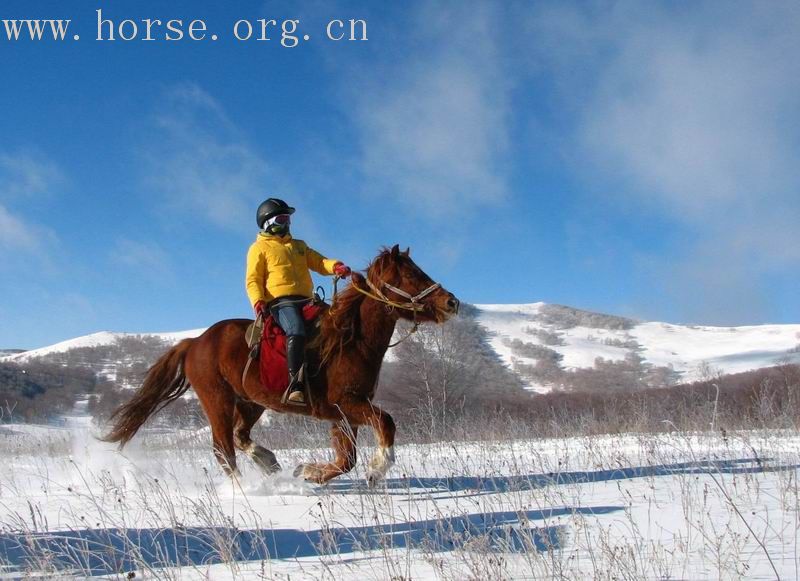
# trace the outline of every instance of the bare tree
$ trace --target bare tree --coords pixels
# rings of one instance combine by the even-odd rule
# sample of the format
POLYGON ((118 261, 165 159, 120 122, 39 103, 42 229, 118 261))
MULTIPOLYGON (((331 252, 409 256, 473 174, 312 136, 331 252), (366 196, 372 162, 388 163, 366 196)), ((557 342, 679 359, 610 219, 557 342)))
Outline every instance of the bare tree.
MULTIPOLYGON (((423 326, 395 348, 393 360, 384 365, 378 397, 388 408, 401 415, 406 414, 425 418, 425 429, 431 434, 440 434, 447 430, 453 418, 463 416, 468 410, 495 409, 517 397, 528 398, 517 376, 504 366, 487 342, 486 330, 477 323, 471 309, 467 308, 465 313, 442 326, 423 326)), ((408 330, 399 329, 401 336, 408 330)))

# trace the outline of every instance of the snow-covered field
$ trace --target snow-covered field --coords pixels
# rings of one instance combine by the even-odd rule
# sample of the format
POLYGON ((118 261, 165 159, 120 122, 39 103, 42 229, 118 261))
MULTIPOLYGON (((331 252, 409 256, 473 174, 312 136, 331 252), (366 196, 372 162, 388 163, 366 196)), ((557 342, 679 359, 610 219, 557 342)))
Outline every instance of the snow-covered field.
MULTIPOLYGON (((383 579, 617 578, 622 579, 798 578, 800 563, 798 552, 800 436, 793 432, 746 432, 723 435, 679 433, 520 441, 450 443, 398 446, 397 462, 384 486, 369 491, 363 483, 364 467, 321 488, 293 479, 290 469, 299 462, 328 457, 328 449, 276 450, 285 472, 265 478, 248 459, 240 456, 242 480, 233 484, 220 473, 210 451, 208 431, 148 432, 137 437, 122 454, 94 439, 89 418, 74 416, 61 428, 21 425, 0 426, 0 543, 1 577, 16 577, 34 571, 115 576, 136 570, 138 577, 166 578, 383 579)), ((361 449, 362 460, 372 451, 361 449)))

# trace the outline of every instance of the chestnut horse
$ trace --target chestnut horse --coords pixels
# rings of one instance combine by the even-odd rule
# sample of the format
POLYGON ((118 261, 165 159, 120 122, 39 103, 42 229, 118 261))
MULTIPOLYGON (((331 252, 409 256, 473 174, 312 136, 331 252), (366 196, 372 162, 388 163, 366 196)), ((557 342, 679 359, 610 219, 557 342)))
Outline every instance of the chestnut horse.
POLYGON ((318 337, 310 343, 307 355, 308 406, 300 407, 281 403, 281 394, 262 389, 257 365, 250 366, 249 373, 242 377, 248 355, 245 333, 251 319, 236 319, 217 322, 197 338, 183 340, 162 356, 149 370, 142 385, 131 400, 119 407, 112 416, 113 428, 104 440, 125 446, 149 417, 193 387, 204 410, 211 428, 215 455, 227 474, 237 476, 235 448, 249 455, 264 472, 271 473, 281 469, 272 451, 252 442, 250 431, 266 408, 280 412, 299 413, 332 422, 332 444, 336 456, 330 463, 300 464, 294 474, 317 483, 323 483, 352 469, 356 461, 356 438, 358 427, 368 425, 374 430, 379 447, 369 464, 367 478, 370 486, 382 479, 394 461, 395 424, 391 416, 372 403, 382 362, 399 319, 441 323, 458 312, 459 302, 453 295, 434 282, 410 258, 408 250, 401 252, 396 244, 391 250, 384 249, 368 267, 366 277, 354 272, 350 285, 335 297, 331 307, 322 313, 318 337))

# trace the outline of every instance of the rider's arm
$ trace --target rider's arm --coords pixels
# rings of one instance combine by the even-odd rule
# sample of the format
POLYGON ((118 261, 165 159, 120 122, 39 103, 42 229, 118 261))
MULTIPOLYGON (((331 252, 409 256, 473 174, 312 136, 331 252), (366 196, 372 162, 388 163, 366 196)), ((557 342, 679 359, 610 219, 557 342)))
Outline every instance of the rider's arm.
POLYGON ((341 261, 333 259, 329 259, 323 256, 311 248, 307 246, 306 254, 307 264, 310 269, 320 274, 327 275, 334 275, 334 266, 341 261))
POLYGON ((254 306, 259 301, 267 302, 265 294, 266 290, 267 266, 265 257, 258 247, 254 243, 250 248, 247 255, 246 278, 246 290, 252 306, 254 306))

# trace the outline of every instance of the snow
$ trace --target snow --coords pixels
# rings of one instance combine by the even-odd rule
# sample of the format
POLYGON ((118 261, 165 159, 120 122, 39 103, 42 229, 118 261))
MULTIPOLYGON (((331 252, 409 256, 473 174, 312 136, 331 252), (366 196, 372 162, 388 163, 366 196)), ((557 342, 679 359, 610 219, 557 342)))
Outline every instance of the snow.
MULTIPOLYGON (((50 567, 77 575, 137 570, 137 576, 195 578, 466 578, 610 578, 613 574, 627 578, 774 578, 773 566, 782 578, 795 578, 799 562, 795 550, 800 522, 796 481, 800 456, 800 436, 794 431, 737 432, 722 436, 706 433, 630 434, 545 440, 468 442, 397 446, 398 463, 383 486, 371 491, 363 484, 364 460, 352 474, 319 488, 291 477, 295 463, 327 457, 328 450, 304 449, 275 451, 286 471, 266 478, 240 454, 241 481, 233 484, 220 473, 210 449, 207 430, 139 435, 123 453, 93 439, 91 423, 77 411, 65 429, 17 424, 0 428, 0 454, 7 469, 0 474, 0 575, 23 576, 26 543, 39 542, 32 569, 50 567), (175 549, 185 547, 183 567, 159 571, 167 563, 175 564, 175 549)), ((372 450, 360 449, 360 458, 368 458, 372 450)))
POLYGON ((566 369, 592 367, 598 357, 613 361, 623 360, 629 350, 624 348, 602 343, 603 339, 624 339, 624 332, 599 329, 593 329, 585 327, 576 327, 562 331, 561 335, 567 345, 552 347, 564 356, 563 365, 566 369))
POLYGON ((671 364, 676 370, 688 372, 689 378, 697 378, 699 365, 704 362, 714 369, 730 374, 778 364, 785 360, 800 361, 800 353, 789 352, 800 343, 800 325, 775 325, 728 327, 696 326, 687 327, 656 322, 638 324, 630 333, 644 348, 643 355, 647 361, 657 365, 671 364))
MULTIPOLYGON (((784 361, 800 362, 800 325, 770 325, 731 327, 687 326, 658 322, 635 323, 630 329, 604 329, 578 326, 566 329, 557 329, 543 323, 540 317, 545 302, 526 304, 477 304, 477 321, 489 332, 489 344, 504 364, 513 369, 514 361, 533 366, 536 359, 513 353, 509 342, 515 340, 538 345, 544 342, 530 331, 545 331, 557 334, 562 345, 543 345, 562 354, 561 366, 568 370, 593 367, 597 358, 618 362, 633 353, 642 357, 645 363, 657 366, 670 366, 681 375, 682 381, 693 381, 711 373, 735 373, 775 365, 784 361)), ((74 348, 114 344, 121 337, 156 337, 171 343, 200 335, 204 328, 180 332, 143 334, 100 332, 17 354, 0 356, 0 361, 23 362, 45 355, 64 352, 74 348)), ((527 382, 526 388, 546 394, 552 386, 527 382)), ((114 380, 114 364, 109 361, 105 376, 114 380)), ((392 340, 398 340, 406 335, 406 330, 398 328, 392 340)), ((387 362, 395 359, 390 349, 386 356, 387 362)))
MULTIPOLYGON (((513 368, 514 360, 535 365, 536 359, 514 354, 508 342, 517 339, 524 343, 543 344, 530 330, 541 330, 558 334, 564 345, 545 345, 563 355, 561 364, 565 369, 592 368, 597 357, 613 361, 623 360, 629 353, 636 352, 646 363, 656 366, 671 366, 682 375, 682 381, 693 381, 710 372, 735 373, 776 365, 784 361, 800 362, 800 353, 796 350, 800 342, 800 325, 770 325, 731 327, 686 326, 657 322, 636 323, 628 330, 614 330, 576 326, 568 329, 555 329, 541 322, 538 317, 546 303, 510 305, 484 304, 475 305, 478 311, 477 320, 488 332, 491 347, 508 367, 513 368), (638 349, 634 349, 613 345, 632 341, 638 343, 638 349)), ((527 388, 539 392, 549 392, 550 386, 528 383, 527 388)))
MULTIPOLYGON (((506 342, 517 338, 524 342, 538 342, 525 330, 529 327, 536 326, 535 317, 540 311, 544 303, 539 302, 528 304, 513 305, 507 304, 490 304, 474 305, 478 310, 477 320, 489 332, 489 344, 506 366, 513 369, 513 362, 518 357, 513 354, 510 346, 506 342)), ((527 383, 528 389, 538 392, 546 392, 551 391, 549 387, 531 383, 527 383)))
POLYGON ((103 331, 57 343, 52 345, 11 355, 0 357, 0 361, 13 362, 24 362, 36 358, 56 353, 63 353, 75 348, 106 346, 115 344, 118 339, 128 337, 154 337, 172 344, 184 339, 197 337, 205 331, 205 328, 185 331, 160 333, 123 333, 103 331))

